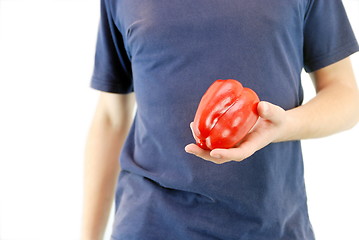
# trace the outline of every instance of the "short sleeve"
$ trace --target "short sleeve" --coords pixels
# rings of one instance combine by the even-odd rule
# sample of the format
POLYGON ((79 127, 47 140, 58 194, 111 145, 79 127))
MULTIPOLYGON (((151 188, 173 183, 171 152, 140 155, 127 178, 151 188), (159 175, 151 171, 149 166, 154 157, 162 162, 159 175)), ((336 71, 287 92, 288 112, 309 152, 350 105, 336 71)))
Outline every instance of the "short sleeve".
POLYGON ((312 72, 341 60, 359 50, 358 44, 348 19, 345 9, 341 0, 308 0, 309 2, 305 18, 304 31, 304 68, 306 72, 312 72))
POLYGON ((112 17, 110 7, 105 0, 101 0, 101 10, 97 41, 96 46, 94 68, 90 84, 92 88, 102 91, 116 93, 129 93, 133 91, 132 74, 131 63, 127 55, 124 45, 122 36, 112 17))

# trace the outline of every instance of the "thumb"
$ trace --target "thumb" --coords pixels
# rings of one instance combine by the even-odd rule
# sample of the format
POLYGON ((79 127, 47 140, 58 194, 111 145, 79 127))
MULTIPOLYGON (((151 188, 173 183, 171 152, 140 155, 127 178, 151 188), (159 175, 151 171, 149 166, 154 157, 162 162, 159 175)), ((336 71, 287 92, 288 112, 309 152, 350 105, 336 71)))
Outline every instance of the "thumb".
POLYGON ((258 105, 257 110, 260 117, 266 120, 268 120, 274 123, 279 123, 283 120, 285 112, 286 111, 282 108, 278 106, 265 101, 261 101, 258 105))

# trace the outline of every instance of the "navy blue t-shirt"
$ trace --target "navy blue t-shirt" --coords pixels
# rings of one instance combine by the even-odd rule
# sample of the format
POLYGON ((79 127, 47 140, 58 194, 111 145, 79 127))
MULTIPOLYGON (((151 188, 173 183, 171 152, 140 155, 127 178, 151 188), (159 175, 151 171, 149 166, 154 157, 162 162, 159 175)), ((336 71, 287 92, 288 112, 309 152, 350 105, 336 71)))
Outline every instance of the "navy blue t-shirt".
POLYGON ((194 141, 189 126, 194 117, 199 102, 208 87, 217 79, 237 79, 246 87, 252 88, 261 99, 288 109, 301 105, 303 98, 300 74, 303 68, 309 73, 338 61, 359 50, 357 43, 340 0, 145 0, 101 0, 101 14, 94 69, 91 86, 102 91, 124 94, 134 91, 136 96, 137 110, 134 121, 120 156, 122 171, 120 175, 116 193, 116 212, 112 236, 113 240, 159 240, 163 239, 184 240, 211 240, 217 239, 232 240, 313 240, 314 236, 308 215, 300 141, 293 141, 270 144, 242 162, 233 162, 217 165, 185 152, 183 147, 194 141))

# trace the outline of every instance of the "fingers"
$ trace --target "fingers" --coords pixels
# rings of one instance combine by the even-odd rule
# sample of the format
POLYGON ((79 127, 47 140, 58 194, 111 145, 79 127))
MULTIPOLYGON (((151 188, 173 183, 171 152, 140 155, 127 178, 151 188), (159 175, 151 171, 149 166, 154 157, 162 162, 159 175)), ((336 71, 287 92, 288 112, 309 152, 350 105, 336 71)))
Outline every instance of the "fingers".
POLYGON ((282 122, 283 118, 285 114, 285 110, 278 106, 265 101, 260 101, 257 108, 259 116, 274 123, 274 124, 282 122))
POLYGON ((210 152, 211 157, 212 156, 220 156, 222 160, 230 161, 241 161, 251 156, 257 151, 261 149, 270 143, 270 140, 265 136, 264 136, 256 131, 254 131, 247 135, 247 136, 241 143, 238 147, 227 149, 215 149, 210 152))
POLYGON ((253 151, 249 151, 249 150, 244 148, 238 147, 239 148, 223 149, 215 149, 211 151, 210 155, 213 156, 220 156, 220 159, 224 161, 241 161, 247 158, 253 154, 255 152, 253 151))
POLYGON ((233 160, 222 158, 219 156, 213 156, 211 155, 211 151, 202 149, 195 144, 190 144, 185 147, 185 151, 188 153, 196 155, 196 156, 208 161, 210 161, 217 164, 220 164, 231 161, 233 160))
MULTIPOLYGON (((185 151, 188 153, 193 154, 198 157, 211 162, 218 164, 234 161, 241 161, 249 157, 255 153, 259 149, 265 146, 269 143, 268 139, 262 134, 255 130, 247 135, 240 143, 240 144, 233 148, 227 149, 221 149, 205 150, 201 148, 195 144, 190 144, 185 147, 185 151)), ((191 130, 192 128, 192 123, 191 124, 191 130)))
POLYGON ((213 149, 212 151, 204 150, 195 144, 190 144, 185 147, 185 151, 192 154, 196 155, 196 156, 215 163, 220 164, 227 162, 234 161, 241 161, 251 156, 257 151, 272 142, 272 135, 271 131, 265 130, 263 131, 264 128, 267 128, 266 125, 270 125, 272 123, 267 123, 262 120, 260 126, 248 134, 239 145, 233 148, 227 149, 213 149))

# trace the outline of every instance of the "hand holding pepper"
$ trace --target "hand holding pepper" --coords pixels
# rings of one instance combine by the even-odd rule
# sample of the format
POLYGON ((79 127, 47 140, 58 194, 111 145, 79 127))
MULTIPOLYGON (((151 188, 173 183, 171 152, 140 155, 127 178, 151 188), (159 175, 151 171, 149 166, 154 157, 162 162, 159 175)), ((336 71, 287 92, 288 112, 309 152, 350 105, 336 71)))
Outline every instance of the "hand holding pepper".
MULTIPOLYGON (((194 144, 190 144, 185 147, 185 151, 192 154, 209 161, 219 164, 232 161, 241 161, 249 157, 257 151, 269 144, 273 142, 278 142, 285 138, 287 131, 287 125, 288 118, 285 110, 280 107, 268 102, 261 101, 257 106, 257 110, 259 118, 255 125, 247 135, 242 140, 239 145, 228 149, 218 148, 211 150, 205 150, 194 144)), ((190 125, 193 133, 192 125, 193 127, 193 121, 190 125)))
POLYGON ((199 104, 194 120, 190 126, 197 145, 193 144, 186 146, 185 150, 202 158, 217 163, 222 163, 230 161, 240 161, 250 156, 255 152, 272 142, 276 140, 277 135, 285 118, 285 111, 281 108, 266 102, 259 102, 259 98, 255 92, 248 88, 244 88, 241 83, 233 79, 217 80, 211 85, 203 96, 199 104))

